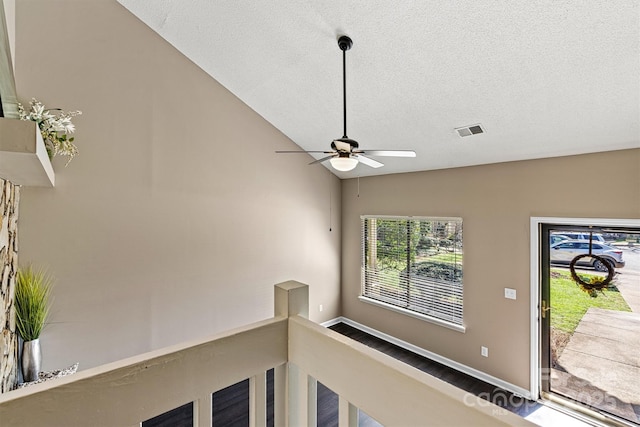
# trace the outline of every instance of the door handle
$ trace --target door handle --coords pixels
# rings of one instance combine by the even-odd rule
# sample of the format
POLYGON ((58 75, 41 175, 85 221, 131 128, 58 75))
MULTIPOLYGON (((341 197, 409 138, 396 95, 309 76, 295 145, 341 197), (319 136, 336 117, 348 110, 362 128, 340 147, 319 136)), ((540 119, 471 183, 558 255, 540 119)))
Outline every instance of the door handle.
POLYGON ((552 307, 547 305, 547 304, 546 300, 542 300, 541 303, 541 312, 542 318, 546 318, 546 312, 550 310, 551 310, 552 307))

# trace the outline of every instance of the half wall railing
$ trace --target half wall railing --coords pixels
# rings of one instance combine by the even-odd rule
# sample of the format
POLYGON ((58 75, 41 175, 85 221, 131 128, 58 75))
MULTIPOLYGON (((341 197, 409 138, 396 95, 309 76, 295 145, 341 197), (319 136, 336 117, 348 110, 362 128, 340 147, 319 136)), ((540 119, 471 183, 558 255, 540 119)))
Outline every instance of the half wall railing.
POLYGON ((534 426, 530 422, 392 358, 308 320, 308 286, 292 281, 275 285, 275 317, 208 338, 170 347, 79 372, 74 375, 16 390, 0 395, 0 426, 139 426, 141 422, 193 401, 194 426, 212 426, 212 393, 243 380, 250 379, 250 422, 252 426, 266 426, 266 371, 274 367, 274 423, 276 427, 316 426, 316 387, 319 380, 339 395, 339 426, 358 426, 358 408, 386 426, 508 426, 534 426))

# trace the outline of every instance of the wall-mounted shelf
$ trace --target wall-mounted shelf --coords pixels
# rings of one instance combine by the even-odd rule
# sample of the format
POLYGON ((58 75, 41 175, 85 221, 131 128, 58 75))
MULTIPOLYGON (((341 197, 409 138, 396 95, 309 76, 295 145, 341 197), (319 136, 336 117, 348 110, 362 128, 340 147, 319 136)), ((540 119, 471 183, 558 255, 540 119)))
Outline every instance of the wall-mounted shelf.
POLYGON ((55 186, 55 175, 44 144, 38 125, 34 122, 8 118, 0 118, 0 178, 8 180, 17 185, 51 187, 55 186))

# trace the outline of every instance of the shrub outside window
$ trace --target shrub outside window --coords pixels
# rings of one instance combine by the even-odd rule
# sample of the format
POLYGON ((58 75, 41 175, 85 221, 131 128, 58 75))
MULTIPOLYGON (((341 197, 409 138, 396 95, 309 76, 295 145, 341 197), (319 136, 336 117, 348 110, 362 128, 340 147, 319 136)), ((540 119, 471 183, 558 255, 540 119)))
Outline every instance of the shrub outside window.
POLYGON ((458 330, 464 331, 463 320, 463 251, 462 218, 362 216, 362 290, 360 299, 458 330))

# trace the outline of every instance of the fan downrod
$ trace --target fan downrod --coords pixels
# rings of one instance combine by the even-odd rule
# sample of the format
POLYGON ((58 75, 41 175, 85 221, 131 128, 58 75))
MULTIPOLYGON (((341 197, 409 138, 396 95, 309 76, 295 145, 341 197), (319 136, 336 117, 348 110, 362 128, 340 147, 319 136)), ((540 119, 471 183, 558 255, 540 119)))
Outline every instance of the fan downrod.
POLYGON ((353 43, 351 38, 345 35, 341 35, 338 40, 338 44, 339 48, 343 51, 347 51, 348 50, 352 47, 353 43))
POLYGON ((416 157, 415 152, 410 150, 360 150, 358 142, 352 139, 347 136, 347 111, 346 76, 346 52, 352 48, 353 42, 351 38, 345 35, 340 35, 337 40, 339 48, 342 52, 342 78, 343 100, 343 137, 334 139, 331 143, 331 151, 275 151, 278 153, 320 153, 325 154, 325 157, 315 160, 309 164, 321 163, 329 160, 335 169, 344 172, 352 170, 358 163, 362 163, 369 167, 376 168, 384 166, 383 164, 366 156, 399 157, 416 157))

